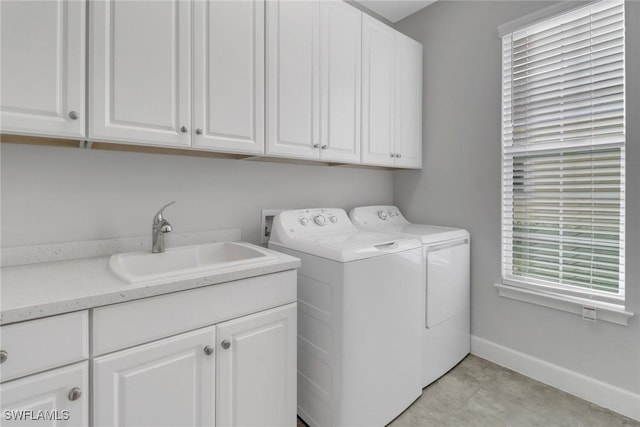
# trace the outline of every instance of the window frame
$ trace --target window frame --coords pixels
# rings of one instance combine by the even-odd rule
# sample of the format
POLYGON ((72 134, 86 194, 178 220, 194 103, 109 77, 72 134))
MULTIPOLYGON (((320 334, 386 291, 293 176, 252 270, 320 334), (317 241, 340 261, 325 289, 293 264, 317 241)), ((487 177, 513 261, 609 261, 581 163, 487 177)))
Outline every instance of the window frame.
MULTIPOLYGON (((501 173, 501 283, 496 285, 499 295, 580 314, 582 308, 587 307, 598 308, 600 313, 604 313, 604 320, 627 325, 627 319, 635 315, 624 310, 626 295, 624 287, 625 271, 624 266, 625 250, 624 239, 626 234, 624 217, 626 213, 625 198, 626 181, 624 182, 626 162, 624 152, 626 142, 621 143, 621 200, 620 210, 622 217, 622 226, 618 242, 620 249, 620 257, 622 261, 618 263, 622 277, 622 285, 619 289, 618 294, 559 283, 552 284, 531 278, 515 279, 506 275, 505 258, 505 251, 509 250, 513 259, 512 238, 510 241, 511 245, 506 244, 505 235, 505 156, 509 156, 513 159, 517 154, 505 153, 505 133, 503 120, 505 104, 505 95, 504 38, 532 27, 540 26, 558 19, 565 15, 588 8, 604 0, 598 0, 577 5, 557 4, 498 27, 498 31, 501 42, 501 173)), ((626 115, 626 82, 623 77, 623 101, 624 115, 626 115)), ((571 144, 563 144, 563 148, 571 149, 571 144)), ((626 65, 623 65, 623 75, 624 77, 626 65)), ((626 118, 623 115, 623 129, 626 118)), ((514 76, 511 68, 509 75, 514 76)), ((524 150, 522 154, 531 154, 524 150)), ((623 55, 626 53, 623 46, 623 55)), ((623 1, 623 11, 625 6, 623 1)))

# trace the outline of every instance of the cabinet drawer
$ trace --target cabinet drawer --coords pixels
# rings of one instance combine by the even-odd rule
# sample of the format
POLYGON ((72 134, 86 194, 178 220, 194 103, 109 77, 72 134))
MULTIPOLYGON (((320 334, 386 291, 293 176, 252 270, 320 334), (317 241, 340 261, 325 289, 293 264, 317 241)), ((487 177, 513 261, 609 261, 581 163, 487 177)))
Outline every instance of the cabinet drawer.
POLYGON ((82 311, 67 314, 23 322, 0 327, 1 348, 6 354, 6 359, 0 366, 0 378, 2 382, 55 367, 83 360, 88 358, 88 311, 82 311))
POLYGON ((93 354, 96 356, 195 329, 296 301, 296 269, 282 272, 225 283, 98 308, 93 310, 93 354))

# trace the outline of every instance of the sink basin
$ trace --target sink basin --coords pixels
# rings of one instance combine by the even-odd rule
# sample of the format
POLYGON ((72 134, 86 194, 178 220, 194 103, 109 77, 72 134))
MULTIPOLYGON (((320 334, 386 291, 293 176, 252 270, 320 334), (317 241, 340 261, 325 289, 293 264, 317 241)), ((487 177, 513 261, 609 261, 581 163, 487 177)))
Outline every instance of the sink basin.
POLYGON ((193 278, 230 270, 262 264, 272 261, 276 257, 260 247, 246 243, 234 242, 223 242, 167 249, 164 253, 155 254, 148 252, 123 253, 112 255, 109 261, 109 268, 115 275, 129 283, 142 283, 193 278))

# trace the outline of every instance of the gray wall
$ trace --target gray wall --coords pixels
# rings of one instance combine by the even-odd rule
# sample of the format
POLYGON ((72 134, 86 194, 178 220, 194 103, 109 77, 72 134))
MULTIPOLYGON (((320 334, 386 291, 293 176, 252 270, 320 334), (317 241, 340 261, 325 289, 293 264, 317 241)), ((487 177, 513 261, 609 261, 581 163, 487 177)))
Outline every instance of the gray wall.
POLYGON ((226 228, 241 228, 244 241, 258 243, 261 208, 341 207, 347 209, 359 205, 373 203, 390 203, 392 199, 392 172, 381 170, 277 163, 194 157, 10 144, 2 143, 1 159, 2 247, 143 235, 150 234, 151 220, 157 209, 166 202, 176 199, 176 204, 167 210, 166 215, 177 231, 195 231, 226 228))
POLYGON ((500 44, 496 29, 499 25, 549 5, 543 2, 440 1, 398 23, 396 28, 424 44, 424 166, 422 171, 394 172, 394 200, 412 221, 464 227, 472 233, 472 333, 479 337, 636 393, 640 392, 640 171, 640 2, 627 2, 627 143, 627 309, 636 313, 628 328, 604 322, 590 323, 572 314, 499 297, 493 284, 501 281, 500 258, 500 44))

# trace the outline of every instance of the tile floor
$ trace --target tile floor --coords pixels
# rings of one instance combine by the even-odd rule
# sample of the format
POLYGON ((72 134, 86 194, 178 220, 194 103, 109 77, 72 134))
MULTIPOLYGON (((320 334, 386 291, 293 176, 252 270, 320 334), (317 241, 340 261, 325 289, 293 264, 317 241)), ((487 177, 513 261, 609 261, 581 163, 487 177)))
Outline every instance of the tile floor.
MULTIPOLYGON (((640 423, 578 398, 475 356, 470 355, 447 374, 423 390, 422 396, 410 407, 388 426, 393 427, 469 427, 473 426, 494 427, 528 427, 533 426, 562 427, 640 427, 640 423)), ((298 419, 298 427, 307 426, 298 419)))

